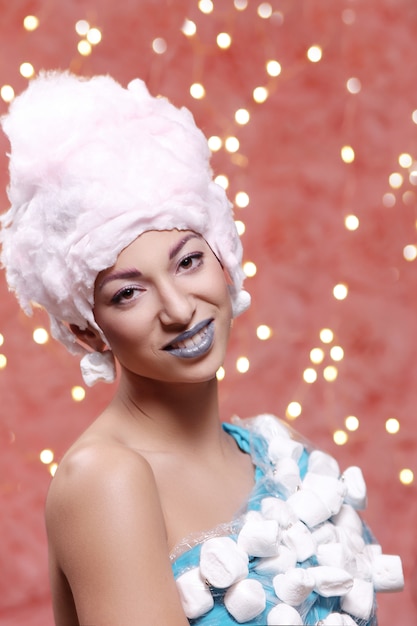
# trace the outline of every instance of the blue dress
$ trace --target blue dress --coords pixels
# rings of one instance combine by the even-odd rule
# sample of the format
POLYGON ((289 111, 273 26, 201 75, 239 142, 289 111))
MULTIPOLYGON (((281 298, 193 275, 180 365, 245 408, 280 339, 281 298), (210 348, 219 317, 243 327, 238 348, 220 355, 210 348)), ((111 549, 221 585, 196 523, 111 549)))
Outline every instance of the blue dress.
POLYGON ((362 507, 366 495, 358 467, 340 476, 336 461, 326 454, 316 451, 285 424, 270 414, 246 420, 236 419, 234 424, 223 423, 224 430, 233 437, 241 450, 251 455, 255 471, 255 484, 245 506, 229 524, 224 524, 201 535, 186 538, 176 547, 171 556, 173 571, 189 623, 196 626, 229 626, 243 623, 251 625, 284 624, 331 624, 373 626, 377 625, 375 592, 372 582, 372 558, 383 558, 380 548, 354 509, 362 507), (225 555, 229 548, 236 554, 238 573, 234 574, 225 555), (264 542, 258 531, 268 529, 268 537, 264 542), (229 582, 219 584, 218 577, 229 582))

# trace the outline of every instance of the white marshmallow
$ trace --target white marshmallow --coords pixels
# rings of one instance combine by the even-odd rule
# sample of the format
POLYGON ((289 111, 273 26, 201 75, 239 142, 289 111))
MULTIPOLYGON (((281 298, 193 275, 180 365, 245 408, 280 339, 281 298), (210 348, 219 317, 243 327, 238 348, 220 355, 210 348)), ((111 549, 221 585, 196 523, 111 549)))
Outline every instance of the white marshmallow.
POLYGON ((259 521, 247 521, 242 528, 238 536, 237 543, 239 547, 246 551, 248 555, 258 557, 270 557, 278 555, 280 529, 277 520, 261 520, 259 521))
POLYGON ((343 481, 340 480, 331 476, 327 476, 311 472, 307 472, 302 484, 302 487, 313 491, 319 497, 329 510, 329 517, 338 513, 339 512, 345 498, 346 492, 346 487, 343 481))
POLYGON ((342 477, 346 487, 345 503, 352 505, 354 509, 361 510, 366 509, 367 499, 367 490, 365 481, 361 469, 355 465, 345 470, 342 477))
POLYGON ((299 606, 308 596, 314 589, 315 580, 309 569, 297 568, 292 568, 285 573, 276 575, 273 579, 273 587, 278 598, 291 606, 299 606))
POLYGON ((342 543, 338 542, 323 544, 317 546, 316 556, 320 566, 330 566, 345 569, 350 573, 355 570, 355 558, 349 547, 342 543))
POLYGON ((364 580, 371 581, 372 579, 372 570, 371 561, 368 555, 364 551, 354 554, 354 564, 350 571, 352 572, 355 577, 360 578, 364 580))
POLYGON ((358 533, 352 529, 342 527, 338 527, 338 537, 340 542, 344 543, 355 553, 363 553, 366 544, 361 534, 358 533))
POLYGON ((289 549, 295 552, 298 562, 302 562, 311 557, 315 552, 315 545, 311 533, 302 521, 298 521, 282 533, 282 541, 289 549))
POLYGON ((313 450, 310 455, 308 461, 308 472, 312 472, 317 474, 321 474, 335 478, 340 478, 340 469, 338 464, 336 460, 330 455, 319 450, 313 450))
POLYGON ((288 506, 293 510, 297 517, 309 527, 312 528, 322 523, 330 517, 330 511, 321 499, 317 496, 315 492, 309 489, 301 488, 290 496, 287 501, 288 506))
MULTIPOLYGON (((287 425, 274 415, 270 414, 261 414, 250 419, 250 429, 256 433, 260 434, 265 439, 269 442, 275 437, 279 436, 283 438, 290 439, 291 437, 290 431, 287 425)), ((238 418, 233 418, 233 423, 239 424, 245 421, 238 418)))
POLYGON ((364 549, 364 553, 370 559, 371 563, 377 555, 378 556, 382 554, 382 548, 380 544, 367 544, 364 549))
POLYGON ((324 597, 341 596, 346 594, 353 587, 353 577, 345 570, 341 568, 330 566, 318 566, 314 567, 308 568, 315 580, 314 590, 320 595, 324 597))
POLYGON ((357 626, 357 622, 354 621, 349 615, 345 614, 335 613, 331 613, 325 618, 319 622, 322 626, 357 626))
POLYGON ((401 560, 399 556, 395 555, 387 555, 381 554, 375 556, 372 562, 372 578, 375 590, 378 592, 386 592, 401 591, 404 586, 404 579, 401 560))
POLYGON ((273 608, 271 610, 268 614, 267 619, 267 626, 303 626, 303 621, 300 615, 296 609, 284 603, 280 603, 273 608))
POLYGON ((280 527, 286 529, 293 523, 297 521, 297 517, 287 504, 287 502, 275 497, 266 497, 261 502, 261 512, 266 519, 273 519, 277 521, 280 527))
POLYGON ((286 457, 277 461, 273 474, 273 480, 279 487, 283 493, 284 496, 286 497, 295 492, 297 488, 301 485, 301 479, 298 465, 292 458, 286 457))
POLYGON ((212 609, 214 605, 214 600, 210 590, 201 576, 199 568, 194 568, 187 571, 176 579, 176 583, 179 593, 181 601, 186 617, 190 619, 195 619, 203 615, 212 609))
POLYGON ((266 606, 266 595, 262 585, 259 581, 247 578, 231 586, 227 591, 224 597, 224 602, 228 611, 237 622, 242 623, 250 621, 263 612, 266 606))
POLYGON ((274 557, 264 558, 259 561, 256 566, 256 570, 262 572, 274 572, 275 574, 284 573, 289 569, 295 567, 297 562, 297 558, 295 552, 286 547, 287 546, 280 544, 278 555, 274 557))
POLYGON ((341 527, 356 531, 356 533, 361 535, 363 531, 363 526, 362 521, 358 514, 351 505, 347 504, 343 504, 340 510, 336 515, 332 516, 332 521, 337 527, 341 527))
POLYGON ((303 452, 303 444, 288 438, 283 438, 282 436, 278 435, 271 440, 268 447, 268 456, 272 463, 276 463, 280 459, 289 457, 298 462, 303 452))
POLYGON ((202 546, 200 557, 200 569, 202 577, 208 581, 211 586, 218 588, 225 588, 248 576, 248 556, 245 551, 238 547, 235 541, 228 537, 215 537, 207 540, 202 546))
POLYGON ((326 522, 313 531, 312 534, 313 539, 316 546, 329 543, 333 543, 338 541, 338 535, 336 527, 331 522, 326 522))
POLYGON ((365 581, 359 578, 354 578, 353 585, 350 591, 341 598, 341 609, 354 617, 365 620, 368 620, 372 612, 374 599, 374 590, 373 585, 370 581, 365 581))

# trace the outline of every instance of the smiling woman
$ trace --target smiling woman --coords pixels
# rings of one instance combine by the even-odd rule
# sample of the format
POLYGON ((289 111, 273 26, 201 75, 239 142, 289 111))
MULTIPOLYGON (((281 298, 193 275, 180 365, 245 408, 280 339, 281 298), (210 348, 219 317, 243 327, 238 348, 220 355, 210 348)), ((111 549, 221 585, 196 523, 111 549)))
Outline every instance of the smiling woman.
POLYGON ((28 313, 33 302, 49 311, 54 336, 73 352, 82 355, 81 368, 86 383, 114 382, 118 366, 118 382, 112 401, 72 445, 60 463, 49 491, 46 508, 52 594, 56 626, 89 624, 135 626, 161 623, 167 626, 249 624, 332 624, 370 626, 376 624, 375 591, 399 590, 403 585, 401 564, 397 556, 384 555, 356 511, 365 507, 366 488, 359 468, 340 471, 337 461, 307 444, 270 414, 230 424, 220 422, 216 373, 224 360, 232 319, 249 306, 250 296, 243 290, 242 251, 231 208, 223 189, 212 181, 207 143, 188 112, 149 94, 143 82, 135 79, 126 90, 107 76, 84 80, 67 73, 50 73, 33 80, 27 90, 13 102, 3 127, 11 142, 9 210, 2 218, 2 260, 9 284, 28 313))

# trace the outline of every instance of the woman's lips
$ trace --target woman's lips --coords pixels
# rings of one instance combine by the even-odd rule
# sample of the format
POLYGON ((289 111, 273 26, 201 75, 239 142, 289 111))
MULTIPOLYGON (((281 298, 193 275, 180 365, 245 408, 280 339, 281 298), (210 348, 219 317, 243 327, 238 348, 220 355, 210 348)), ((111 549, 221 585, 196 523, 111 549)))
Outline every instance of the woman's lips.
POLYGON ((210 318, 197 324, 192 328, 181 334, 166 346, 162 349, 179 358, 195 358, 203 355, 210 350, 212 344, 214 339, 214 322, 210 318))

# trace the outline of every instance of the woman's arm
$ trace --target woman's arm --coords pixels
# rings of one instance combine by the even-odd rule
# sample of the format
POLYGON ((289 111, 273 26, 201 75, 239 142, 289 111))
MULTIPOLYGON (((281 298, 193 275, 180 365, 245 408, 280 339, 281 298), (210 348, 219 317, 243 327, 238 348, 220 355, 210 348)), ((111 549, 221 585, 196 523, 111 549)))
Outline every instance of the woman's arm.
POLYGON ((114 446, 91 447, 82 448, 72 453, 59 469, 53 481, 48 498, 46 512, 47 529, 53 558, 65 576, 70 586, 80 624, 92 624, 102 626, 161 626, 184 626, 188 624, 180 602, 169 559, 164 519, 153 473, 147 461, 135 452, 114 446))

